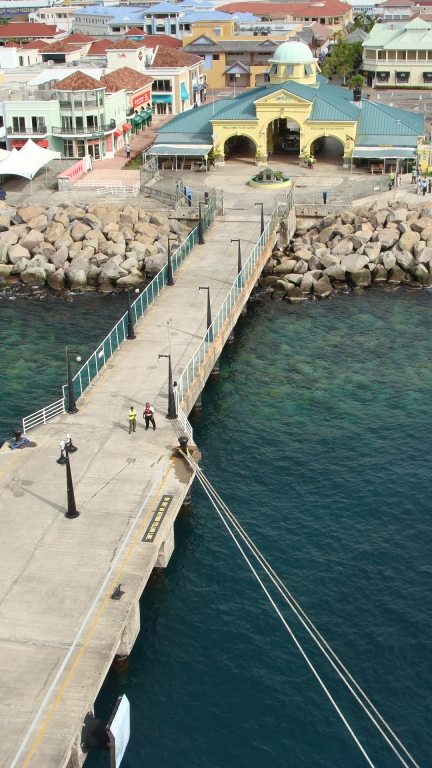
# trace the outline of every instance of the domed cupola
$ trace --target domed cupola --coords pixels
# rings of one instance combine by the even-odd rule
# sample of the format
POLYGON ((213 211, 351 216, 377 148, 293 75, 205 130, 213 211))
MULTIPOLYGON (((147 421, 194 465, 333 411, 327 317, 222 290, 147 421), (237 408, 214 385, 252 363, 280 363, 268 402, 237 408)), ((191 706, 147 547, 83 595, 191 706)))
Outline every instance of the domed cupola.
POLYGON ((309 85, 316 83, 316 76, 318 72, 317 59, 314 58, 310 49, 305 43, 298 41, 288 41, 281 44, 276 50, 272 59, 268 60, 271 66, 270 71, 270 83, 275 84, 284 82, 288 80, 292 80, 309 85))

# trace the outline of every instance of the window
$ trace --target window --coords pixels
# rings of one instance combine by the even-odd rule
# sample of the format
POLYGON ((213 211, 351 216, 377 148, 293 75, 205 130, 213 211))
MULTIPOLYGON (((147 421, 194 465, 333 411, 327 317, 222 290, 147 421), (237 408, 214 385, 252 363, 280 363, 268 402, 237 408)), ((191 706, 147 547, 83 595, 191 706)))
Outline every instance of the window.
POLYGON ((26 130, 25 125, 25 118, 23 117, 14 117, 12 118, 13 128, 13 132, 16 133, 25 133, 26 130))
POLYGON ((325 18, 320 18, 320 24, 326 25, 325 24, 325 18))
POLYGON ((120 27, 113 27, 112 30, 114 32, 120 32, 120 27))
POLYGON ((376 57, 376 51, 371 49, 365 49, 365 58, 370 59, 375 59, 376 57))
POLYGON ((212 60, 215 61, 219 61, 220 59, 220 55, 218 54, 212 54, 212 60))
POLYGON ((61 121, 62 119, 62 131, 72 133, 72 117, 70 116, 62 116, 61 121))
POLYGON ((24 65, 23 61, 23 57, 21 56, 19 56, 19 66, 23 66, 24 65))
POLYGON ((85 153, 85 143, 83 139, 79 139, 76 141, 77 147, 77 156, 80 157, 84 157, 85 153))
POLYGON ((74 143, 72 139, 65 139, 63 140, 64 150, 64 155, 67 157, 73 157, 74 155, 74 143))
POLYGON ((314 74, 312 65, 310 64, 305 64, 304 71, 305 69, 305 74, 306 76, 314 74))
POLYGON ((397 55, 398 60, 406 60, 406 51, 399 51, 398 50, 397 55))
POLYGON ((172 85, 171 80, 155 80, 152 84, 152 91, 160 92, 161 91, 171 92, 172 90, 172 85))
POLYGON ((396 51, 388 51, 388 60, 396 60, 396 51))
POLYGON ((386 51, 378 51, 378 60, 386 60, 386 51))
POLYGON ((428 52, 428 60, 432 60, 432 52, 430 49, 428 52))
POLYGON ((217 36, 221 36, 222 32, 222 28, 220 27, 214 27, 214 35, 217 36))
POLYGON ((46 128, 45 123, 45 118, 40 116, 32 116, 31 119, 32 126, 32 130, 36 133, 41 133, 45 132, 46 128))
POLYGON ((268 74, 277 74, 277 64, 273 64, 270 69, 270 73, 268 74))
POLYGON ((2 116, 0 116, 0 128, 3 128, 4 126, 4 117, 2 116))
POLYGON ((426 58, 426 51, 419 51, 418 50, 417 55, 418 60, 425 60, 426 58))

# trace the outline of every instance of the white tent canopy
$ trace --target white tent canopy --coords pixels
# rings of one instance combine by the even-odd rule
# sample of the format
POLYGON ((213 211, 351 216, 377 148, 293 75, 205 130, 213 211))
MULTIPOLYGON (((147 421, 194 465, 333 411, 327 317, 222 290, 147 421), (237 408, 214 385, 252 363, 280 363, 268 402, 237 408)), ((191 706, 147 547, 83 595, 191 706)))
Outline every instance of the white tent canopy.
POLYGON ((5 159, 10 155, 10 151, 6 150, 0 148, 0 161, 4 160, 5 159))
POLYGON ((61 159, 61 153, 45 149, 35 144, 30 138, 19 152, 15 147, 12 150, 5 159, 0 162, 0 175, 17 175, 31 180, 41 168, 54 159, 61 159))

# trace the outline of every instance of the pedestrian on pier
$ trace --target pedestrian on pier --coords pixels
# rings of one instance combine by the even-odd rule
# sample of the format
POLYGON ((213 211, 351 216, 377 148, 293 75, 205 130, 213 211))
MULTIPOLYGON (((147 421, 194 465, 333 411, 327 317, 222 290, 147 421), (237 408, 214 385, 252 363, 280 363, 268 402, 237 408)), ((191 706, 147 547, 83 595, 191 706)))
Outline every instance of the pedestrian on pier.
POLYGON ((412 179, 411 184, 415 184, 416 183, 417 173, 417 169, 415 164, 413 164, 411 173, 412 175, 412 179))
POLYGON ((129 144, 128 145, 127 143, 126 148, 127 159, 130 159, 131 153, 131 148, 129 144))
POLYGON ((146 403, 143 415, 145 419, 145 423, 146 425, 145 429, 148 430, 150 422, 152 424, 153 428, 153 430, 156 430, 156 426, 154 416, 154 408, 149 404, 151 403, 146 402, 146 403))
POLYGON ((128 413, 129 425, 129 433, 130 435, 132 431, 136 433, 136 427, 137 413, 133 407, 134 406, 131 406, 128 413))

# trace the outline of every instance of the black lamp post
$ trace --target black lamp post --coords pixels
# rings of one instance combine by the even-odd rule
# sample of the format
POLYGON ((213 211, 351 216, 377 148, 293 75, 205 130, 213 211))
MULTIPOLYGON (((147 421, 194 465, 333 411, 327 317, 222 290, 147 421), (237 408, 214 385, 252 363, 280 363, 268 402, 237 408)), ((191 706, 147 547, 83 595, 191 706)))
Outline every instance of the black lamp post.
POLYGON ((242 269, 241 249, 241 240, 239 239, 231 239, 231 243, 236 242, 238 243, 238 274, 240 274, 242 269))
POLYGON ((61 454, 56 463, 66 465, 67 497, 67 512, 65 515, 66 518, 71 519, 77 518, 80 514, 76 507, 71 469, 70 463, 69 454, 77 451, 78 449, 72 443, 70 435, 68 433, 66 441, 60 442, 61 454))
POLYGON ((254 207, 261 206, 261 236, 264 232, 264 216, 263 205, 265 204, 257 202, 254 207))
MULTIPOLYGON (((211 327, 212 323, 211 309, 210 294, 210 287, 206 286, 201 286, 199 287, 199 291, 200 293, 203 289, 207 291, 207 330, 209 331, 211 327)), ((211 341, 214 339, 210 338, 210 333, 209 335, 209 341, 211 341)))
POLYGON ((127 292, 127 312, 128 324, 127 339, 132 340, 136 338, 135 336, 132 317, 131 301, 130 296, 130 290, 128 287, 127 292))
POLYGON ((162 358, 168 358, 168 412, 166 418, 171 419, 177 419, 177 415, 175 398, 173 386, 172 368, 171 359, 171 354, 158 354, 158 361, 162 358))
POLYGON ((66 344, 66 352, 67 374, 68 405, 67 410, 68 413, 73 414, 78 412, 78 409, 76 405, 73 383, 71 368, 69 350, 66 344))
POLYGON ((174 285, 172 265, 172 259, 170 243, 173 242, 177 242, 177 238, 172 238, 168 237, 167 248, 167 285, 170 286, 174 285))
POLYGON ((201 244, 205 244, 204 233, 204 229, 203 220, 201 212, 201 206, 205 204, 201 202, 200 201, 198 205, 199 207, 198 230, 198 244, 203 245, 201 244))

